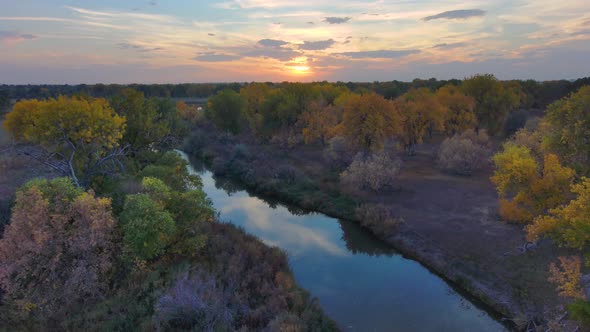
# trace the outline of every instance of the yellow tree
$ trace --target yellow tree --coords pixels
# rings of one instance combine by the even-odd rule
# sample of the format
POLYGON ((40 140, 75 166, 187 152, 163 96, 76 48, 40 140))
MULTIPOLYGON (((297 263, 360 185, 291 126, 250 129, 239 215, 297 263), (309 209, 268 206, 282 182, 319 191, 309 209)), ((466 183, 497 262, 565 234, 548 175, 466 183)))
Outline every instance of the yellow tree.
POLYGON ((322 100, 312 101, 305 112, 300 115, 299 121, 303 128, 302 131, 305 143, 308 144, 318 141, 325 143, 330 139, 335 136, 338 124, 342 121, 343 113, 343 109, 344 108, 332 105, 327 105, 322 100))
POLYGON ((90 99, 75 97, 62 97, 43 101, 21 101, 15 105, 15 109, 7 115, 6 129, 19 141, 35 144, 42 148, 43 154, 37 156, 47 164, 65 175, 70 176, 77 186, 86 186, 94 175, 104 172, 109 172, 120 166, 118 159, 126 153, 126 147, 119 147, 125 128, 125 118, 116 115, 104 98, 90 99))
POLYGON ((374 93, 359 95, 352 95, 348 97, 344 109, 342 129, 344 135, 353 147, 366 150, 377 151, 382 149, 387 139, 399 133, 400 127, 400 118, 391 102, 374 93))
POLYGON ((540 216, 535 219, 533 224, 527 227, 528 239, 531 241, 535 241, 542 236, 546 235, 551 237, 557 242, 570 248, 583 249, 590 244, 590 178, 582 178, 581 182, 572 186, 571 191, 576 194, 576 198, 570 201, 567 205, 558 207, 551 210, 549 215, 540 216))
POLYGON ((439 130, 444 128, 444 121, 446 112, 446 108, 441 105, 433 93, 425 87, 418 89, 413 89, 395 100, 395 105, 402 119, 402 125, 401 138, 404 144, 407 155, 413 155, 415 152, 415 146, 423 141, 423 137, 429 128, 437 129, 439 130))
POLYGON ((506 144, 503 151, 497 154, 493 158, 496 169, 491 179, 496 186, 500 199, 500 215, 506 220, 515 222, 530 223, 534 218, 567 201, 570 186, 573 180, 575 173, 572 169, 562 166, 557 156, 552 154, 546 155, 542 164, 536 161, 528 147, 511 144, 506 144))
POLYGON ((450 136, 463 132, 468 129, 474 128, 477 122, 477 120, 474 112, 475 106, 475 101, 472 97, 467 96, 460 92, 459 88, 453 85, 449 84, 442 87, 436 92, 436 96, 440 104, 447 109, 446 115, 444 121, 445 132, 450 136))

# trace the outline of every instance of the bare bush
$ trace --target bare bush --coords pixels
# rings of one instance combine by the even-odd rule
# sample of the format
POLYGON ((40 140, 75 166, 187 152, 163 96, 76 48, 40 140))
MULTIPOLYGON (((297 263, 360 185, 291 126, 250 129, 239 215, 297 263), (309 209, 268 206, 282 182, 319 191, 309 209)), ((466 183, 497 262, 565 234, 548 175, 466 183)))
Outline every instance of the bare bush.
POLYGON ((154 323, 158 329, 176 329, 205 331, 232 330, 233 321, 239 310, 230 304, 231 294, 218 286, 214 278, 201 270, 191 276, 187 273, 182 274, 171 288, 161 296, 155 306, 154 323))
POLYGON ((478 134, 471 130, 469 130, 460 135, 456 135, 451 138, 447 138, 440 146, 438 154, 438 167, 449 172, 461 175, 470 175, 474 172, 483 168, 489 162, 489 158, 491 153, 489 139, 483 130, 478 134))
POLYGON ((395 156, 384 151, 366 156, 362 153, 357 154, 348 168, 340 174, 341 181, 348 186, 365 189, 370 189, 374 191, 380 191, 386 188, 392 188, 399 173, 401 166, 401 160, 395 156))
POLYGON ((393 216, 389 208, 382 204, 363 204, 356 208, 355 213, 356 218, 360 221, 361 225, 370 229, 379 235, 390 235, 400 226, 401 221, 393 216))

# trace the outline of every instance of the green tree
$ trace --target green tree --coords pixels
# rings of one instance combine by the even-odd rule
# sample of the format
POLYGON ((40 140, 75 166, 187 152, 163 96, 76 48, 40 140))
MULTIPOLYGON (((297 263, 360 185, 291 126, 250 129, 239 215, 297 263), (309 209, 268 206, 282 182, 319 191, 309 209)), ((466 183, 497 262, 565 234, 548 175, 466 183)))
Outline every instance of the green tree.
POLYGON ((475 98, 475 112, 478 124, 478 128, 486 128, 491 135, 495 135, 500 131, 508 113, 519 105, 520 101, 517 93, 507 88, 491 74, 479 74, 465 79, 461 85, 461 90, 467 95, 475 98))
POLYGON ((111 173, 119 167, 119 159, 125 155, 126 149, 119 146, 125 127, 125 118, 117 115, 105 99, 87 99, 76 97, 60 97, 56 99, 51 99, 44 101, 30 100, 17 103, 13 111, 7 114, 4 125, 8 132, 17 140, 38 145, 43 149, 44 154, 37 157, 63 174, 71 177, 77 186, 87 186, 94 176, 101 173, 111 173))
POLYGON ((546 120, 549 125, 549 130, 545 140, 545 144, 550 150, 554 151, 564 158, 567 163, 584 175, 590 175, 590 86, 581 87, 577 92, 550 105, 547 110, 546 120))
POLYGON ((220 129, 235 134, 240 133, 243 128, 244 114, 247 106, 246 99, 234 91, 225 89, 216 95, 210 98, 208 102, 208 106, 206 112, 206 117, 210 120, 220 129))
POLYGON ((128 251, 134 256, 142 260, 150 260, 164 253, 164 249, 171 243, 176 231, 176 226, 172 216, 169 212, 165 211, 163 206, 151 198, 146 194, 136 194, 127 196, 123 211, 120 216, 123 232, 123 237, 124 243, 128 251))
POLYGON ((131 88, 126 88, 112 98, 110 102, 112 107, 119 115, 124 116, 127 120, 127 125, 122 140, 122 145, 126 145, 130 147, 131 153, 134 157, 143 154, 151 152, 153 147, 161 143, 170 132, 168 124, 160 113, 159 106, 156 99, 146 99, 143 93, 131 88))

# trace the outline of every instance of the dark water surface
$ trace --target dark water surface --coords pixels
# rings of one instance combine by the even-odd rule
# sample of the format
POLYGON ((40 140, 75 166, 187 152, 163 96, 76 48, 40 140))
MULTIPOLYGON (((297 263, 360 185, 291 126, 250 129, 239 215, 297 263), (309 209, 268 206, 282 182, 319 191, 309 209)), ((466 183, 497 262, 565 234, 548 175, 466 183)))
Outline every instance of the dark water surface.
POLYGON ((505 327, 454 290, 443 280, 416 262, 402 257, 391 248, 354 223, 339 220, 316 213, 301 215, 292 213, 283 205, 272 206, 262 200, 234 187, 231 193, 219 187, 228 188, 217 183, 209 171, 197 172, 191 167, 191 171, 201 176, 205 191, 219 212, 222 220, 240 226, 266 243, 283 249, 288 255, 297 283, 318 298, 326 313, 336 321, 344 331, 506 331, 505 327))

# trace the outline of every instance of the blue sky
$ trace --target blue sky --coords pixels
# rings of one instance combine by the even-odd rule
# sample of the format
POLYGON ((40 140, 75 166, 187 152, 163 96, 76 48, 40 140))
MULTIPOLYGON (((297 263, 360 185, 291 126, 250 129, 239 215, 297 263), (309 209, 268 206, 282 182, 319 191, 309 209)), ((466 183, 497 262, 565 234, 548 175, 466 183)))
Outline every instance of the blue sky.
POLYGON ((440 79, 461 78, 478 73, 492 73, 503 79, 571 79, 590 75, 590 1, 517 0, 513 1, 457 1, 275 0, 142 0, 120 1, 58 0, 0 0, 0 83, 157 83, 259 81, 311 81, 315 80, 342 81, 406 80, 435 77, 440 79))

